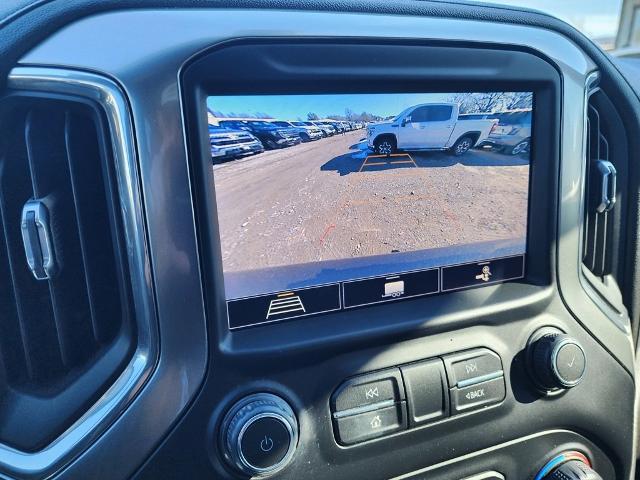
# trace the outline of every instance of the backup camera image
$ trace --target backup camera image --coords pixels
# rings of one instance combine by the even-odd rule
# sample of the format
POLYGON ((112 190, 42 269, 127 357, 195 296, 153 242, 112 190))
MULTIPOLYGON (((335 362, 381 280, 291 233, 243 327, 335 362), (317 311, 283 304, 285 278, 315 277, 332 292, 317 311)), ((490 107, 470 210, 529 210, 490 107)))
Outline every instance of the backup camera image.
POLYGON ((516 257, 515 264, 522 265, 526 244, 533 96, 531 92, 454 93, 423 93, 212 96, 207 98, 208 124, 217 206, 226 296, 228 300, 284 292, 265 304, 264 321, 291 312, 304 316, 312 310, 294 290, 318 286, 336 285, 338 308, 348 306, 347 283, 360 279, 381 277, 379 298, 388 301, 409 295, 412 282, 437 282, 439 291, 445 289, 448 280, 440 277, 438 268, 469 263, 469 281, 480 284, 502 279, 496 265, 477 263, 487 260, 516 257), (401 273, 435 271, 430 277, 402 278, 401 273))

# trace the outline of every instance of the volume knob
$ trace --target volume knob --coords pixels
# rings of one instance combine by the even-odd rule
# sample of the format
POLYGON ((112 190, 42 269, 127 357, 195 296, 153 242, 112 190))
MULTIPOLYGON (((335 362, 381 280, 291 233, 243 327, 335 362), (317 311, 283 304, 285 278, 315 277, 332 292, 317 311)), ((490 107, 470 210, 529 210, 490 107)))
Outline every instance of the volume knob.
POLYGON ((538 386, 545 390, 569 389, 579 384, 583 377, 586 370, 586 356, 584 350, 578 341, 570 336, 559 332, 546 332, 534 339, 529 345, 532 374, 534 380, 538 386))
POLYGON ((298 439, 298 424, 294 413, 290 406, 281 398, 275 395, 266 393, 259 393, 248 396, 231 407, 224 419, 221 426, 220 437, 224 457, 232 467, 247 475, 257 477, 270 475, 285 467, 291 460, 296 450, 298 439))

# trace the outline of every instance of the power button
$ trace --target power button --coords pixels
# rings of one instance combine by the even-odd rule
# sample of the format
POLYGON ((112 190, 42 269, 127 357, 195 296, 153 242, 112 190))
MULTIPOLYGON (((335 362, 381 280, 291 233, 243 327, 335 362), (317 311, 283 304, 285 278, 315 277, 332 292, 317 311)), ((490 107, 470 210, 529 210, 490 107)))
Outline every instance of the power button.
POLYGON ((230 408, 221 425, 220 436, 223 455, 228 464, 237 470, 252 477, 262 477, 271 475, 283 468, 292 460, 298 441, 298 425, 296 417, 292 409, 281 397, 268 393, 256 393, 248 396, 238 402, 230 408))
POLYGON ((281 462, 287 454, 292 439, 288 429, 282 421, 271 416, 257 418, 247 425, 243 432, 240 433, 240 441, 241 453, 248 464, 258 469, 266 469, 281 462))

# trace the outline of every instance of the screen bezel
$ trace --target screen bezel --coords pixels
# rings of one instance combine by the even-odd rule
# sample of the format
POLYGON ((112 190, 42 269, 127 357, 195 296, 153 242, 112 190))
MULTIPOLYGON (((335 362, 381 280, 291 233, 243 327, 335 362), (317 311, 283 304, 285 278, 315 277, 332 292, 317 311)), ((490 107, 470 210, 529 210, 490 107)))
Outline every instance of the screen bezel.
MULTIPOLYGON (((514 51, 493 46, 452 42, 416 42, 355 39, 287 39, 247 39, 225 42, 201 54, 182 72, 183 101, 201 250, 203 275, 211 298, 210 311, 215 315, 218 331, 230 334, 226 316, 226 303, 218 229, 216 200, 208 141, 206 100, 208 96, 223 95, 339 93, 394 93, 516 91, 531 91, 534 96, 529 182, 527 247, 525 277, 513 283, 482 287, 481 291, 511 284, 515 293, 522 286, 546 287, 553 284, 553 239, 556 226, 557 178, 559 161, 560 77, 557 70, 546 61, 531 53, 519 50, 514 62, 514 51), (392 58, 392 68, 382 70, 369 62, 372 50, 382 58, 392 58)), ((391 304, 404 306, 454 296, 465 296, 469 289, 391 304)), ((324 323, 331 317, 353 315, 352 310, 321 315, 324 323)), ((318 317, 279 322, 286 326, 298 322, 306 324, 318 317)), ((515 297, 522 297, 526 292, 519 292, 515 297)), ((367 311, 382 306, 370 306, 367 311)))

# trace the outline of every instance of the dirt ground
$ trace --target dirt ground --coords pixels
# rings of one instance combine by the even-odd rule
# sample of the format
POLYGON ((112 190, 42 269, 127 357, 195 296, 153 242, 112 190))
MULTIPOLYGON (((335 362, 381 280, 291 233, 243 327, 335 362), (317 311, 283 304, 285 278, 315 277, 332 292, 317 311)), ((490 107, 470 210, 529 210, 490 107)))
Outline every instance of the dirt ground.
POLYGON ((230 272, 277 266, 417 250, 502 239, 525 238, 529 167, 528 158, 507 156, 495 152, 472 150, 458 158, 443 152, 411 152, 407 155, 379 159, 366 150, 365 131, 360 130, 280 150, 272 151, 214 166, 214 173, 222 247, 224 270, 230 272))

